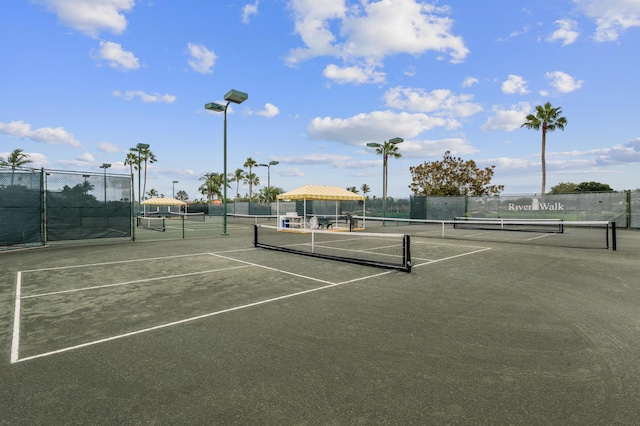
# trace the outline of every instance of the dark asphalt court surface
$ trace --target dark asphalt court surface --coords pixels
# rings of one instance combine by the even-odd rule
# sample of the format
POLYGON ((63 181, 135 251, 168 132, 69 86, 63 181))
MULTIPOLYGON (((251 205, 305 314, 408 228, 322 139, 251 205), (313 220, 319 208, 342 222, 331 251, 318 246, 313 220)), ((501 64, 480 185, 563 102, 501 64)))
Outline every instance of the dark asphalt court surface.
POLYGON ((253 248, 251 227, 231 227, 229 236, 213 235, 209 238, 47 248, 0 253, 0 425, 230 424, 331 425, 376 424, 469 424, 586 425, 638 424, 640 416, 640 231, 618 231, 618 250, 423 238, 412 238, 413 272, 404 273, 253 248))

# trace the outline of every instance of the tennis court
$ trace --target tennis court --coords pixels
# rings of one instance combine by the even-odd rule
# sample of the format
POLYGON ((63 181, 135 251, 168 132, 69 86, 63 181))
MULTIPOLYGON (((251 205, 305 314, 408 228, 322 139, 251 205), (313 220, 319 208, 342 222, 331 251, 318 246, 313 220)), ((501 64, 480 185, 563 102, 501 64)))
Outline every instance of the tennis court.
MULTIPOLYGON (((412 424, 632 424, 640 415, 640 300, 639 275, 640 234, 632 231, 618 232, 618 251, 455 238, 411 238, 411 273, 255 248, 253 224, 231 221, 227 237, 209 223, 184 223, 205 237, 167 240, 167 231, 137 230, 137 243, 63 247, 10 252, 0 256, 2 346, 5 355, 0 363, 2 424, 412 424)), ((380 251, 369 241, 361 246, 362 251, 380 251)))

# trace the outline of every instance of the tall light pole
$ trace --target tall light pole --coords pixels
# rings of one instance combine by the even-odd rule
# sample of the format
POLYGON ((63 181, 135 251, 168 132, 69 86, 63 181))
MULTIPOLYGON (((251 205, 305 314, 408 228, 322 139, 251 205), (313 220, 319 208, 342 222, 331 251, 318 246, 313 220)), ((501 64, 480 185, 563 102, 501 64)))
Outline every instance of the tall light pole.
POLYGON ((267 167, 268 169, 268 176, 267 195, 267 201, 269 202, 271 201, 270 196, 271 198, 270 187, 270 167, 279 164, 279 162, 274 160, 275 161, 271 161, 267 164, 257 164, 257 166, 263 167, 267 167))
POLYGON ((180 182, 176 180, 175 180, 173 181, 172 182, 173 186, 172 191, 172 198, 175 198, 175 184, 180 182))
POLYGON ((137 152, 138 154, 138 206, 138 210, 140 209, 141 203, 141 151, 149 149, 150 145, 148 144, 138 143, 135 148, 130 148, 130 151, 137 152))
POLYGON ((367 147, 379 148, 383 156, 383 218, 386 217, 386 209, 387 187, 387 167, 389 150, 392 146, 403 142, 405 140, 399 137, 394 137, 396 138, 389 139, 389 141, 382 144, 376 143, 367 143, 367 147))
POLYGON ((248 94, 233 89, 225 94, 224 100, 228 101, 225 106, 217 103, 209 103, 205 104, 205 109, 217 112, 224 112, 224 151, 223 155, 224 161, 224 166, 223 177, 224 175, 223 190, 223 235, 228 235, 227 230, 227 150, 227 111, 228 107, 231 102, 240 104, 248 99, 248 94))
POLYGON ((107 203, 107 194, 106 173, 106 169, 111 167, 111 163, 104 163, 99 167, 103 169, 104 169, 104 197, 105 215, 105 219, 108 220, 107 203))

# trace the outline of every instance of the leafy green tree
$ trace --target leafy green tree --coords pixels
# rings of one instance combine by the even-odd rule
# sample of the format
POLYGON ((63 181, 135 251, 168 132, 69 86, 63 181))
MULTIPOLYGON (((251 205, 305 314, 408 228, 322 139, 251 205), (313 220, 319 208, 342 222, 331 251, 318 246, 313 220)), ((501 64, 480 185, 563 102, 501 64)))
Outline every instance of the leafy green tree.
POLYGON ((578 184, 570 183, 561 183, 551 188, 551 194, 574 193, 601 192, 612 192, 614 191, 609 185, 591 181, 592 182, 582 182, 578 184))
POLYGON ((249 168, 249 172, 245 177, 243 181, 249 185, 249 197, 251 200, 252 196, 252 190, 255 179, 258 179, 256 175, 252 173, 252 168, 256 166, 258 164, 255 160, 250 157, 248 157, 243 166, 245 168, 249 168))
POLYGON ((183 190, 179 190, 176 194, 176 199, 180 200, 181 201, 187 201, 188 199, 188 194, 183 190))
POLYGON ((442 161, 426 162, 415 167, 409 167, 412 175, 412 182, 409 187, 414 195, 441 196, 463 196, 467 195, 478 196, 497 194, 504 189, 504 185, 490 185, 496 165, 480 169, 473 160, 464 161, 459 157, 454 158, 450 155, 450 151, 446 151, 442 161))
POLYGON ((546 180, 546 161, 545 157, 546 147, 546 136, 547 132, 551 132, 557 129, 565 131, 564 130, 567 124, 566 118, 561 116, 562 112, 561 107, 553 108, 549 101, 542 106, 536 106, 536 114, 530 114, 525 118, 525 122, 520 126, 528 129, 541 130, 542 134, 541 162, 542 164, 542 185, 541 194, 545 194, 546 180))
POLYGON ((614 191, 609 185, 591 181, 592 182, 582 182, 575 187, 577 192, 612 192, 614 191))
POLYGON ((577 185, 574 183, 566 182, 568 183, 561 182, 551 188, 550 194, 556 194, 573 193, 577 192, 576 189, 577 185))
POLYGON ((6 160, 0 157, 0 166, 11 167, 12 171, 11 182, 12 187, 14 185, 14 179, 15 169, 32 162, 33 161, 29 159, 29 155, 24 153, 22 149, 16 149, 7 156, 6 160))
POLYGON ((239 199, 239 185, 244 179, 246 174, 244 170, 240 168, 237 168, 233 174, 233 176, 227 181, 230 182, 236 182, 236 199, 239 199))

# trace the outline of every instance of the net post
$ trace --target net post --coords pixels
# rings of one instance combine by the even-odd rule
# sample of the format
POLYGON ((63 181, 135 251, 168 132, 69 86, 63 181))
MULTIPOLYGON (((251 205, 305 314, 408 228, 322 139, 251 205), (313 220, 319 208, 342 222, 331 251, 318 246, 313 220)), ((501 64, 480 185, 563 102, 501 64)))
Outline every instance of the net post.
POLYGON ((254 240, 253 238, 254 247, 257 247, 258 245, 258 224, 254 224, 254 240))
POLYGON ((612 244, 612 250, 615 251, 617 250, 617 246, 616 229, 616 223, 614 220, 611 224, 612 244))
POLYGON ((182 239, 185 239, 185 215, 181 216, 182 226, 182 239))
POLYGON ((404 245, 403 255, 404 259, 403 260, 403 264, 405 265, 405 269, 407 272, 411 272, 412 264, 411 258, 410 243, 410 234, 405 234, 403 240, 403 247, 404 245))

